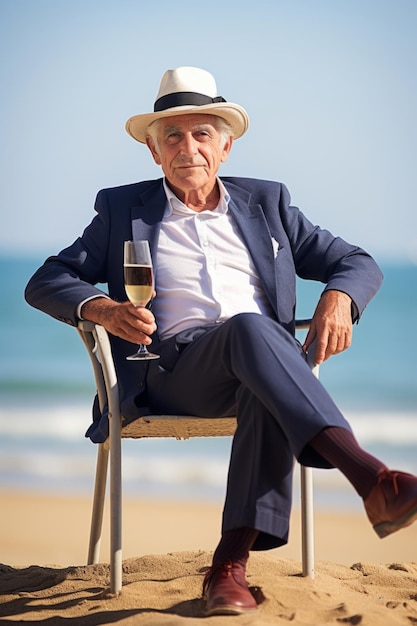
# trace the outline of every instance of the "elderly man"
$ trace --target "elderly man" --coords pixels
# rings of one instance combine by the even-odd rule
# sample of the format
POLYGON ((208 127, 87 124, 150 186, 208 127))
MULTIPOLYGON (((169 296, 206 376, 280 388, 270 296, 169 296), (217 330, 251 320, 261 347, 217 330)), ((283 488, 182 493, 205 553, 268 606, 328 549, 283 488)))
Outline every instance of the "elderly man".
MULTIPOLYGON (((353 325, 379 287, 383 277, 369 254, 311 223, 298 209, 290 205, 289 191, 281 183, 241 178, 219 178, 218 169, 227 159, 234 141, 246 132, 249 122, 245 109, 218 96, 214 78, 203 69, 184 67, 165 72, 152 113, 134 116, 126 124, 127 132, 136 140, 147 145, 165 178, 100 191, 96 199, 96 216, 81 237, 55 257, 50 257, 29 282, 26 292, 28 303, 73 326, 82 318, 101 324, 109 331, 119 380, 123 415, 127 421, 147 412, 189 414, 217 417, 236 414, 238 423, 231 454, 221 536, 203 585, 208 614, 238 614, 258 609, 248 587, 244 571, 250 550, 267 550, 287 542, 291 502, 293 458, 309 466, 336 467, 345 475, 364 502, 366 513, 380 538, 411 524, 417 517, 417 477, 390 469, 359 446, 348 424, 306 362, 306 353, 315 349, 314 360, 319 363, 350 346, 353 325), (123 283, 123 241, 149 240, 155 269, 156 293, 151 311, 128 303, 123 283), (303 347, 294 339, 295 275, 325 284, 303 347), (141 363, 126 360, 134 343, 151 344, 160 359, 141 363), (108 283, 108 295, 95 286, 99 283, 108 283)), ((87 434, 95 441, 102 441, 107 435, 107 420, 95 406, 94 421, 87 434)))

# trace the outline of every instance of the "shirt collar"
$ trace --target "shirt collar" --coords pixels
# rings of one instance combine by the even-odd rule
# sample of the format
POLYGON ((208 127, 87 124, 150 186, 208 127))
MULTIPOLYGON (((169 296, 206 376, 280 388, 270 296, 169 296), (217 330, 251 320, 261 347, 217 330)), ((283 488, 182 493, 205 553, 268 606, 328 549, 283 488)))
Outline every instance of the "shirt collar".
MULTIPOLYGON (((178 214, 196 215, 196 212, 185 205, 174 193, 167 184, 165 176, 162 182, 167 199, 167 203, 164 215, 165 218, 171 216, 173 213, 178 214)), ((230 201, 230 196, 227 192, 225 187, 219 177, 217 177, 217 182, 219 186, 220 196, 219 202, 216 208, 210 212, 214 214, 222 215, 228 213, 228 205, 230 201)))

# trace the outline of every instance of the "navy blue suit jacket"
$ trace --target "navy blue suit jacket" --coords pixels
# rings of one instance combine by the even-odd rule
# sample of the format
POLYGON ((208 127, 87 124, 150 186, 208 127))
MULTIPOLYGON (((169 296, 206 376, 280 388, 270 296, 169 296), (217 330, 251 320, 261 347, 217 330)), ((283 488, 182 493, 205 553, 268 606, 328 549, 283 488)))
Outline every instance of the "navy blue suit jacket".
MULTIPOLYGON (((296 276, 325 283, 324 289, 335 289, 347 293, 355 303, 358 317, 381 285, 382 275, 374 260, 361 248, 354 246, 311 223, 296 207, 291 206, 288 190, 281 183, 245 178, 222 178, 231 198, 229 209, 239 228, 256 267, 277 321, 293 335, 296 303, 296 276)), ((56 256, 48 258, 31 279, 26 289, 26 299, 33 306, 64 322, 75 326, 78 321, 76 313, 78 304, 87 298, 102 293, 97 284, 107 283, 109 296, 117 301, 127 301, 123 277, 123 242, 132 239, 147 239, 150 243, 153 260, 157 259, 159 229, 166 205, 162 178, 104 190, 98 192, 95 208, 97 215, 80 238, 56 256)), ((113 353, 119 381, 123 416, 129 420, 147 412, 144 379, 146 365, 126 361, 125 357, 134 349, 133 345, 116 337, 111 337, 113 353)), ((101 440, 104 436, 97 425, 89 432, 93 440, 101 440)))

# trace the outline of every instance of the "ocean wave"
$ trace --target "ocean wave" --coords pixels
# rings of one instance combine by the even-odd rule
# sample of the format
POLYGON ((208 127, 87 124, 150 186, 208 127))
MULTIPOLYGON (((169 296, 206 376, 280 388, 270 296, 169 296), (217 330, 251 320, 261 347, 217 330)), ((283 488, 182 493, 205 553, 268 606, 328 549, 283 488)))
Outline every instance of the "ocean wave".
POLYGON ((3 437, 20 438, 36 440, 48 440, 53 439, 69 441, 75 441, 84 435, 91 418, 91 406, 64 406, 58 405, 32 408, 28 407, 13 407, 0 410, 0 435, 3 437))
MULTIPOLYGON (((91 407, 88 403, 84 405, 66 406, 61 405, 31 408, 27 407, 20 407, 0 408, 0 435, 15 438, 21 438, 38 440, 47 439, 54 439, 68 441, 75 441, 82 437, 90 422, 91 416, 91 407)), ((413 445, 417 444, 417 414, 409 412, 386 412, 369 411, 365 412, 346 412, 346 417, 351 425, 359 441, 364 444, 377 443, 413 445)))
POLYGON ((383 443, 395 445, 417 445, 417 413, 384 413, 371 411, 373 412, 347 414, 347 417, 358 439, 362 444, 366 445, 370 443, 383 443))
MULTIPOLYGON (((91 413, 90 405, 0 409, 0 487, 45 490, 63 492, 92 493, 97 447, 84 437, 91 413)), ((182 440, 164 439, 123 440, 123 484, 125 493, 157 497, 222 498, 225 492, 231 439, 227 438, 182 440)), ((347 415, 361 444, 391 467, 417 473, 417 417, 410 413, 357 413, 347 415)), ((338 471, 314 470, 315 489, 350 499, 353 489, 338 471)), ((295 478, 295 498, 299 490, 299 479, 295 478)))

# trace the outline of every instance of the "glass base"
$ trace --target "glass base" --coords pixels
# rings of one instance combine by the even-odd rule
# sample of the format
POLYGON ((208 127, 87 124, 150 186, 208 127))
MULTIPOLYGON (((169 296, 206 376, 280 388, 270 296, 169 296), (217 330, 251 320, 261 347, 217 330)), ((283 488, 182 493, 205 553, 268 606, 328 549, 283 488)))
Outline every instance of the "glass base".
POLYGON ((137 352, 134 354, 126 357, 126 360, 151 360, 160 358, 160 355, 148 352, 148 350, 145 344, 140 344, 139 343, 137 352))
POLYGON ((127 357, 126 356, 126 360, 150 360, 159 359, 161 355, 150 353, 146 351, 147 352, 138 352, 134 354, 127 357))

